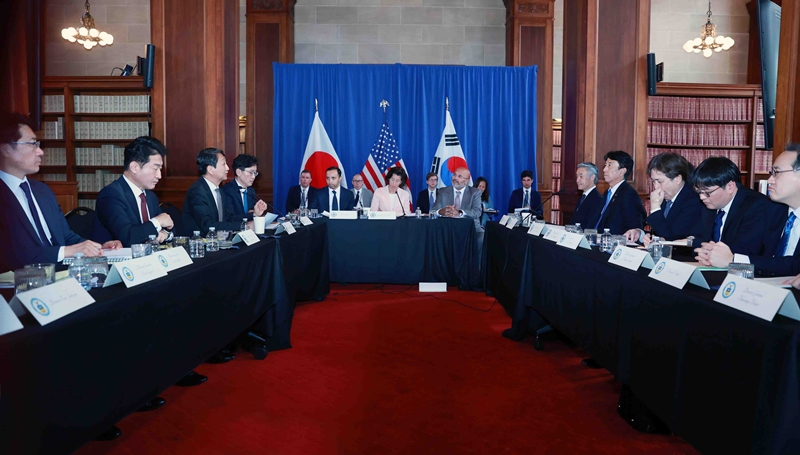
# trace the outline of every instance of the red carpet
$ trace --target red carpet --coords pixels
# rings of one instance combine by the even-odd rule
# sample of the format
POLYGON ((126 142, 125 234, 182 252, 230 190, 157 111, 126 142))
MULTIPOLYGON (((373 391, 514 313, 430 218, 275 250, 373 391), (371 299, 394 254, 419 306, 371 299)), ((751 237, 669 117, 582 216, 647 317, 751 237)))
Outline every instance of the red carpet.
POLYGON ((615 414, 619 385, 606 370, 591 370, 580 365, 584 353, 559 341, 549 342, 544 353, 535 351, 529 341, 515 343, 500 336, 511 323, 501 306, 482 294, 452 290, 446 294, 423 295, 405 286, 383 286, 383 292, 372 286, 334 286, 327 301, 297 306, 292 332, 293 349, 270 353, 262 362, 241 351, 235 361, 221 365, 202 364, 196 371, 210 376, 208 383, 192 388, 173 387, 162 394, 168 404, 153 412, 133 414, 118 424, 124 435, 113 442, 87 444, 77 453, 84 454, 467 454, 522 453, 653 454, 697 453, 680 438, 637 433, 615 414))

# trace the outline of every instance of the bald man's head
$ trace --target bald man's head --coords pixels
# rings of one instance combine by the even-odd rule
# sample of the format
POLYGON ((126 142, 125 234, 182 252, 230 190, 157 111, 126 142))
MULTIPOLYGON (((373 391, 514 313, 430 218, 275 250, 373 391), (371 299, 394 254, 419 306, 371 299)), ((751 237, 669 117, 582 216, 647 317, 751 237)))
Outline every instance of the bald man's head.
POLYGON ((457 189, 461 190, 466 186, 470 179, 470 172, 467 168, 463 167, 458 167, 455 171, 452 176, 452 185, 457 189))

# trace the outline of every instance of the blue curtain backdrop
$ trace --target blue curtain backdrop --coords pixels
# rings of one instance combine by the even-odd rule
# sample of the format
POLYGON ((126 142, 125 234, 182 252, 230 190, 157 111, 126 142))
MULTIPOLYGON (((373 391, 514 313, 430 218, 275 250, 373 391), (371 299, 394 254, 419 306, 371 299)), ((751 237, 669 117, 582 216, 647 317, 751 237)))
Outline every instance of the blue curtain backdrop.
POLYGON ((386 118, 409 172, 413 196, 426 186, 425 175, 429 170, 445 125, 445 97, 449 98, 451 116, 474 181, 479 175, 487 178, 494 206, 504 213, 512 190, 521 186, 519 175, 526 168, 536 172, 536 67, 449 67, 406 65, 347 65, 279 64, 274 65, 275 85, 274 130, 274 201, 277 208, 283 209, 289 187, 298 184, 300 168, 314 115, 314 99, 318 99, 320 117, 343 164, 348 181, 362 169, 381 128, 384 116, 379 104, 384 99, 390 103, 386 118))

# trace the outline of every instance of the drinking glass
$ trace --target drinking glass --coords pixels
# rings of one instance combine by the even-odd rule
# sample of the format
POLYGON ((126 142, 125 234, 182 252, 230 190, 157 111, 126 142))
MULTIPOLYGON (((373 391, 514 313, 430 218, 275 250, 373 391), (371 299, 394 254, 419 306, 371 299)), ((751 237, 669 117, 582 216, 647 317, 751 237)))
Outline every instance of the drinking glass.
POLYGON ((14 274, 15 286, 15 292, 18 293, 23 292, 44 286, 48 284, 45 270, 38 268, 24 268, 15 270, 14 274))
POLYGON ((310 209, 311 214, 311 218, 318 218, 319 216, 318 209, 310 209))
POLYGON ((41 269, 45 271, 47 282, 47 284, 51 284, 55 282, 55 264, 51 263, 39 263, 35 264, 29 264, 24 266, 25 269, 41 269))
POLYGON ((619 245, 624 246, 628 245, 627 244, 627 238, 623 235, 613 235, 611 241, 611 251, 613 252, 619 245))
POLYGON ((597 243, 597 230, 595 229, 587 229, 585 230, 584 231, 584 235, 587 241, 590 245, 596 245, 597 243))
POLYGON ((99 288, 103 287, 106 278, 108 274, 109 266, 107 258, 101 257, 95 257, 91 258, 85 258, 84 263, 88 274, 91 274, 90 283, 92 288, 99 288))
POLYGON ((189 237, 181 236, 175 236, 173 239, 173 246, 177 248, 177 247, 181 247, 185 249, 188 255, 189 252, 189 237))
POLYGON ((217 232, 220 249, 228 249, 232 247, 232 240, 229 240, 230 232, 225 230, 221 230, 217 232))
POLYGON ((667 258, 671 259, 673 250, 673 246, 671 245, 662 245, 662 258, 667 258))
POLYGON ((748 279, 754 279, 754 264, 736 263, 730 263, 728 266, 728 273, 732 275, 739 276, 748 279))
POLYGON ((150 244, 131 244, 132 256, 133 259, 139 258, 149 255, 148 250, 150 250, 150 244))
POLYGON ((565 228, 566 232, 571 233, 576 233, 576 226, 574 225, 566 225, 565 228))

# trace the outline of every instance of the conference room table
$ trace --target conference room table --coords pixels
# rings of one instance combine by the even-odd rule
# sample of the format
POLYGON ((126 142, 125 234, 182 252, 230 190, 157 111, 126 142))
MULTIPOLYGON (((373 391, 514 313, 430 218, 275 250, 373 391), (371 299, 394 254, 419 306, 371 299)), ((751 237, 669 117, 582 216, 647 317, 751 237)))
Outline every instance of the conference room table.
POLYGON ((689 284, 682 290, 648 278, 648 269, 633 271, 606 263, 610 255, 594 250, 579 249, 574 251, 528 234, 525 228, 508 229, 490 221, 486 233, 486 288, 498 299, 512 319, 512 327, 506 335, 517 340, 548 324, 579 345, 602 366, 607 369, 673 431, 703 453, 752 454, 800 453, 800 323, 778 314, 771 323, 712 301, 716 292, 689 284))
POLYGON ((420 282, 442 282, 467 290, 477 290, 480 286, 479 263, 474 221, 467 218, 446 218, 424 219, 408 218, 399 218, 395 220, 382 220, 364 219, 352 220, 316 218, 313 223, 327 225, 327 235, 330 275, 331 282, 354 283, 416 284, 420 282))
MULTIPOLYGON (((242 243, 235 249, 209 253, 188 266, 170 272, 168 276, 128 289, 121 284, 90 291, 95 303, 44 326, 31 321, 21 330, 0 337, 0 452, 11 454, 45 453, 50 454, 69 453, 94 438, 170 386, 255 323, 270 350, 291 347, 289 336, 294 305, 288 294, 287 280, 282 263, 292 255, 283 254, 295 241, 267 239, 248 247, 242 243)), ((292 273, 303 274, 302 263, 292 273)))

